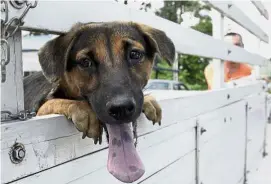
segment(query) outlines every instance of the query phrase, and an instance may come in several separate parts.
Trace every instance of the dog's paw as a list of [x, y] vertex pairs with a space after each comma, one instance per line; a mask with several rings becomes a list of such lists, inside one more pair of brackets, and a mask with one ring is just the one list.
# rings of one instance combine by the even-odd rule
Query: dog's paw
[[68, 119], [71, 119], [72, 121], [80, 132], [84, 132], [82, 138], [84, 139], [86, 136], [94, 139], [94, 143], [97, 144], [97, 143], [101, 144], [102, 140], [102, 136], [103, 130], [102, 126], [96, 115], [87, 102], [79, 101], [81, 102], [75, 103], [70, 105], [68, 109]]
[[161, 125], [162, 113], [161, 107], [160, 106], [154, 97], [149, 95], [148, 95], [144, 96], [143, 112], [149, 120], [153, 122], [153, 124], [158, 123], [160, 125]]

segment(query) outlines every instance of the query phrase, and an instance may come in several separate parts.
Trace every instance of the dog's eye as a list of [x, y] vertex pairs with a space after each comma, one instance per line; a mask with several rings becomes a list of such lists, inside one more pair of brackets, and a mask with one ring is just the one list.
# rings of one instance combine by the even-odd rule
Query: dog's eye
[[89, 59], [87, 58], [85, 58], [79, 61], [79, 65], [84, 68], [89, 68], [93, 66], [93, 62]]
[[132, 64], [136, 64], [134, 63], [138, 62], [143, 58], [144, 54], [142, 51], [136, 50], [131, 50], [129, 54], [129, 59], [130, 59]]

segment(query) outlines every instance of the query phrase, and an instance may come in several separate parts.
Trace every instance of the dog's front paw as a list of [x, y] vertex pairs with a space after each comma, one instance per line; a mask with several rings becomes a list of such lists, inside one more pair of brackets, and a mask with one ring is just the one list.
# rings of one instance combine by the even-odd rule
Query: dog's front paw
[[149, 120], [153, 122], [153, 124], [158, 123], [160, 125], [161, 125], [162, 113], [161, 107], [160, 106], [154, 97], [149, 95], [148, 95], [144, 96], [143, 112]]
[[94, 139], [94, 143], [97, 144], [97, 143], [101, 144], [102, 140], [102, 136], [103, 130], [102, 126], [96, 115], [87, 102], [81, 101], [77, 103], [75, 103], [70, 105], [68, 109], [68, 119], [71, 119], [72, 121], [80, 132], [84, 132], [82, 138], [84, 139], [86, 136]]

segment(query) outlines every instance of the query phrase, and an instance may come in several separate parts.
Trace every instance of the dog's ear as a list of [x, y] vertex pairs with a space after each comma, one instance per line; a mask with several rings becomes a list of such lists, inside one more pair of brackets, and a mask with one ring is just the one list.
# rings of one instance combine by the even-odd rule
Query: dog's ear
[[52, 83], [56, 83], [60, 80], [64, 73], [66, 69], [67, 62], [69, 55], [71, 49], [74, 43], [74, 42], [78, 36], [76, 29], [79, 25], [80, 27], [81, 23], [77, 23], [79, 24], [74, 25], [72, 29], [68, 32], [59, 36], [56, 38], [47, 42], [38, 52], [39, 60], [44, 76], [46, 77], [48, 81]]
[[154, 50], [156, 52], [164, 59], [166, 59], [169, 65], [172, 65], [175, 59], [175, 47], [171, 39], [162, 31], [143, 24], [139, 24], [135, 23], [135, 25], [139, 31], [143, 34], [145, 40], [147, 40], [147, 41]]

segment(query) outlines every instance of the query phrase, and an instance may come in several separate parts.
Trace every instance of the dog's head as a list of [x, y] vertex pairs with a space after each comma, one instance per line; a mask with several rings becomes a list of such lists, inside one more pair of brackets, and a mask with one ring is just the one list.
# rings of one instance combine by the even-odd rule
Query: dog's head
[[58, 84], [65, 91], [66, 95], [75, 98], [83, 97], [87, 98], [98, 117], [102, 122], [113, 124], [117, 123], [130, 122], [138, 118], [142, 110], [143, 98], [142, 90], [149, 78], [151, 73], [154, 59], [157, 54], [171, 63], [174, 59], [175, 51], [174, 45], [164, 32], [145, 25], [129, 22], [110, 22], [108, 23], [89, 23], [85, 24], [79, 23], [73, 26], [70, 31], [48, 42], [39, 52], [39, 60], [45, 77], [52, 83]]
[[143, 94], [142, 90], [149, 79], [156, 54], [167, 60], [170, 64], [174, 60], [175, 50], [174, 46], [170, 39], [161, 31], [145, 25], [129, 22], [111, 22], [109, 23], [99, 23], [77, 24], [68, 32], [47, 43], [39, 52], [39, 58], [42, 69], [45, 76], [49, 81], [59, 87], [66, 96], [75, 99], [84, 98], [88, 100], [100, 120], [106, 125], [110, 139], [109, 144], [108, 171], [113, 175], [120, 180], [126, 182], [132, 182], [141, 177], [144, 173], [144, 167], [133, 145], [132, 132], [129, 127], [129, 122], [136, 120], [142, 111], [143, 101]]

